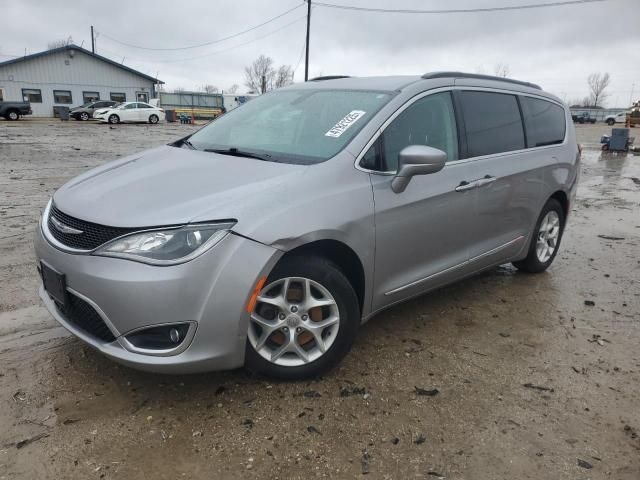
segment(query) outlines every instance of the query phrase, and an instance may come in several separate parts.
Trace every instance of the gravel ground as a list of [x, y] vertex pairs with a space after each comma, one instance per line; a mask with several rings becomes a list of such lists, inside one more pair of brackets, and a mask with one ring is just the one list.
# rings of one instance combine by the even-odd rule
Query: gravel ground
[[362, 328], [353, 350], [338, 369], [316, 382], [275, 383], [238, 371], [178, 377], [145, 374], [116, 365], [66, 333], [40, 305], [36, 291], [39, 282], [32, 252], [32, 236], [41, 210], [51, 193], [69, 178], [113, 158], [175, 140], [195, 127], [184, 125], [130, 125], [113, 127], [88, 123], [26, 120], [0, 124], [0, 479], [79, 478], [83, 479], [274, 478], [379, 478], [516, 479], [543, 478], [639, 480], [640, 471], [640, 156], [601, 155], [597, 143], [606, 126], [578, 126], [579, 141], [586, 146], [580, 189], [558, 257], [546, 274], [530, 276], [505, 266], [395, 307], [377, 316]]

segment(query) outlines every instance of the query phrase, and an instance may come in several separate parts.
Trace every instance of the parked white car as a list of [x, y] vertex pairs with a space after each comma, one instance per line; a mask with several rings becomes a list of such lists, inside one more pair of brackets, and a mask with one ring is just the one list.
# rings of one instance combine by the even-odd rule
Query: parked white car
[[614, 115], [610, 115], [606, 117], [604, 121], [610, 126], [615, 124], [616, 123], [624, 123], [626, 122], [627, 112], [621, 112], [619, 113]]
[[162, 108], [155, 107], [149, 104], [141, 102], [125, 102], [113, 107], [94, 111], [94, 118], [100, 121], [115, 124], [125, 122], [146, 122], [154, 124], [165, 118], [165, 114]]

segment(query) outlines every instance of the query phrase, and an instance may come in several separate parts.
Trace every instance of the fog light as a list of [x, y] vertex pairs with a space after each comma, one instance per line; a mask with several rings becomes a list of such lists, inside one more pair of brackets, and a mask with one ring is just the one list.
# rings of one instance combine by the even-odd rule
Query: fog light
[[183, 342], [189, 330], [189, 323], [176, 324], [157, 326], [142, 329], [126, 335], [126, 340], [136, 348], [148, 350], [167, 350], [174, 349]]
[[179, 344], [181, 337], [180, 332], [175, 328], [171, 328], [169, 332], [169, 337], [171, 341], [175, 344]]

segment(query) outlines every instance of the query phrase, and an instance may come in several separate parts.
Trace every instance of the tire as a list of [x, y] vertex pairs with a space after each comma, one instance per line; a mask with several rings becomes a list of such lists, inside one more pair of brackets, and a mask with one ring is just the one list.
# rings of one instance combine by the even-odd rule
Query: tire
[[[540, 273], [546, 270], [552, 263], [559, 249], [565, 225], [565, 215], [561, 205], [555, 198], [550, 198], [542, 209], [531, 237], [528, 253], [525, 259], [512, 263], [518, 269], [530, 273]], [[544, 220], [548, 218], [554, 219], [554, 214], [558, 221], [557, 228], [557, 237], [554, 243], [553, 250], [547, 258], [547, 255], [542, 255], [538, 247], [543, 243], [539, 241]], [[549, 246], [548, 239], [545, 243]]]
[[11, 110], [7, 112], [5, 116], [6, 119], [11, 121], [15, 121], [19, 120], [20, 116], [19, 112], [16, 110]]
[[81, 112], [78, 118], [83, 121], [88, 121], [90, 117], [88, 113], [86, 112]]
[[157, 115], [153, 114], [149, 117], [149, 123], [152, 124], [157, 124], [159, 120], [159, 117]]
[[117, 124], [121, 121], [120, 120], [118, 116], [119, 115], [113, 114], [108, 117], [108, 122], [111, 124]]
[[[245, 354], [245, 367], [257, 374], [284, 380], [297, 380], [316, 377], [334, 368], [344, 357], [352, 347], [361, 320], [358, 298], [352, 286], [339, 267], [329, 260], [319, 257], [305, 257], [299, 256], [285, 259], [276, 266], [269, 276], [260, 294], [250, 321]], [[286, 312], [270, 303], [261, 302], [260, 298], [266, 299], [275, 290], [284, 289], [284, 285], [290, 285], [286, 294], [296, 293], [296, 281], [300, 285], [297, 291], [301, 296], [296, 300], [285, 300]], [[318, 333], [324, 348], [320, 348], [315, 336], [304, 326], [312, 326], [318, 322], [328, 322], [338, 314], [338, 323], [326, 327]], [[306, 292], [314, 291], [312, 301], [331, 302], [331, 306], [325, 306], [305, 309]], [[287, 351], [275, 360], [266, 359], [269, 355], [284, 350], [285, 346], [303, 350], [306, 361], [298, 353]], [[272, 333], [266, 334], [260, 326], [264, 321], [256, 322], [253, 318], [262, 319], [272, 317], [268, 322], [273, 326]], [[255, 349], [263, 337], [267, 337], [262, 348]], [[290, 335], [296, 339], [291, 343], [286, 339]], [[301, 348], [298, 338], [304, 340]], [[276, 299], [283, 295], [280, 290]], [[317, 290], [317, 285], [325, 291]], [[316, 293], [322, 294], [319, 300]]]
[[607, 123], [609, 126], [613, 126], [615, 124], [615, 120], [613, 119], [609, 119], [608, 118]]

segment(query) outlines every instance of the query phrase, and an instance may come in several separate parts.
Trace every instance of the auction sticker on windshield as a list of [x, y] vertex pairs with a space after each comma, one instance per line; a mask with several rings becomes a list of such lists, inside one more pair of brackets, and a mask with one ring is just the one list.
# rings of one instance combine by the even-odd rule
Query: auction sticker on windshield
[[330, 130], [325, 133], [325, 136], [337, 138], [339, 137], [359, 119], [365, 115], [366, 111], [357, 110], [352, 111], [334, 125]]

